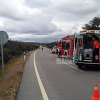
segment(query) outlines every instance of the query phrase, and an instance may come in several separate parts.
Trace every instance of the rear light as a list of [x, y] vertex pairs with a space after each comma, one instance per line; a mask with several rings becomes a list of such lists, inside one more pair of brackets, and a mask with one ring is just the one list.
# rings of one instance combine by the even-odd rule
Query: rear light
[[97, 55], [95, 55], [95, 60], [98, 60], [99, 58], [99, 56]]

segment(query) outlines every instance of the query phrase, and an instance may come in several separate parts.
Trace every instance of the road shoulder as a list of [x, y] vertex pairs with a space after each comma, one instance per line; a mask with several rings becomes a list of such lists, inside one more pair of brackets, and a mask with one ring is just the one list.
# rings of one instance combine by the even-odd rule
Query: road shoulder
[[18, 94], [16, 100], [34, 100], [32, 99], [37, 100], [43, 100], [42, 97], [39, 86], [37, 80], [34, 68], [33, 59], [34, 55], [34, 51], [30, 56], [28, 60], [25, 65], [23, 74], [19, 89]]

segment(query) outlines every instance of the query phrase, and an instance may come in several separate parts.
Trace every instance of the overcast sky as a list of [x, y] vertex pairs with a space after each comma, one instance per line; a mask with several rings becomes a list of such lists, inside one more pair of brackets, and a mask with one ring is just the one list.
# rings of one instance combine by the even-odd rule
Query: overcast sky
[[1, 0], [0, 3], [0, 30], [4, 31], [8, 33], [10, 39], [13, 40], [29, 42], [29, 41], [43, 42], [52, 42], [57, 40], [62, 37], [67, 35], [68, 34], [73, 34], [73, 32], [78, 31], [76, 32], [80, 31], [83, 25], [93, 19], [93, 17], [98, 16], [100, 16], [100, 0], [8, 0]]

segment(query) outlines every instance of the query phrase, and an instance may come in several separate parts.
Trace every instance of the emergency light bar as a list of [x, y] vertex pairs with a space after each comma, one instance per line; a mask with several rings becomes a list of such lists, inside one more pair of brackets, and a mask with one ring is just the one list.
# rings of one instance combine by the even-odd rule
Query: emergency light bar
[[100, 30], [82, 30], [84, 31], [79, 31], [82, 33], [100, 33]]

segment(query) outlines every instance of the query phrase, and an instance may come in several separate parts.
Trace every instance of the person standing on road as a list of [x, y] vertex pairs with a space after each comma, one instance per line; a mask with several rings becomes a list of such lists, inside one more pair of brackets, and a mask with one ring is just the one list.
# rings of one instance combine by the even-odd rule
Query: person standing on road
[[93, 53], [94, 57], [93, 58], [95, 59], [92, 59], [98, 61], [99, 59], [99, 41], [95, 38], [91, 39], [93, 40]]
[[42, 48], [41, 44], [39, 48], [41, 49]]
[[43, 47], [42, 45], [42, 52], [44, 48]]

